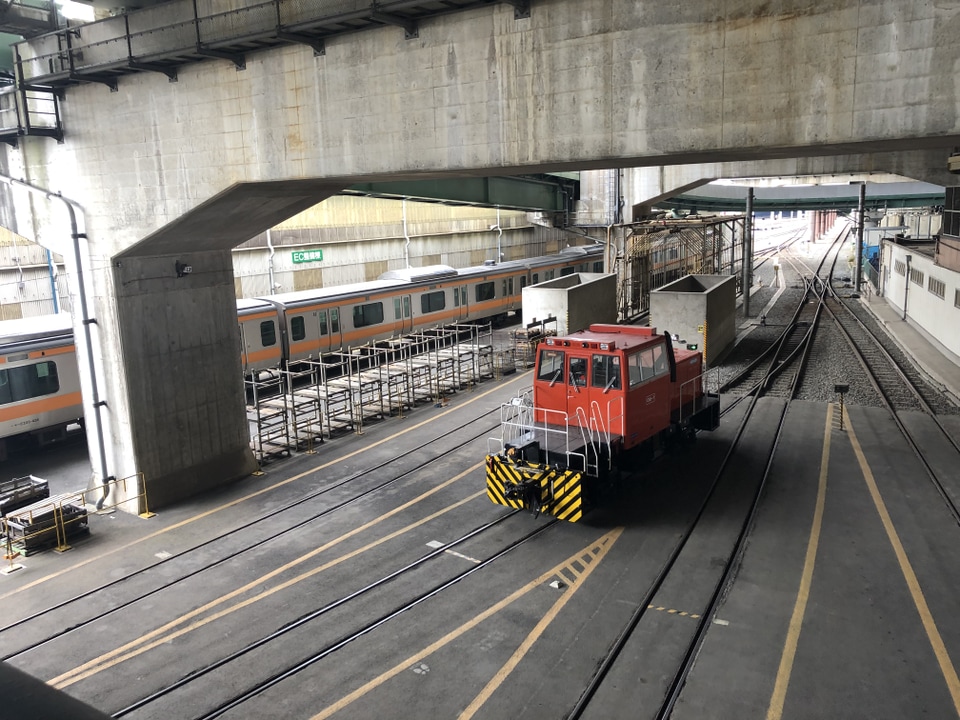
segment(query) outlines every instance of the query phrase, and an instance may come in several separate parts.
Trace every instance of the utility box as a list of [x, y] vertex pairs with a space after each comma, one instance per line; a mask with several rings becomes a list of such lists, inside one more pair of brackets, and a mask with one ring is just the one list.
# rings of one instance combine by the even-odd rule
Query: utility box
[[650, 315], [649, 324], [669, 332], [685, 342], [684, 347], [698, 350], [703, 354], [705, 366], [710, 366], [730, 348], [736, 339], [736, 277], [725, 275], [687, 275], [650, 293]]
[[593, 323], [617, 323], [617, 278], [615, 274], [592, 273], [575, 273], [522, 288], [522, 314], [524, 325], [528, 327], [551, 318], [556, 318], [556, 335], [565, 336], [586, 328]]

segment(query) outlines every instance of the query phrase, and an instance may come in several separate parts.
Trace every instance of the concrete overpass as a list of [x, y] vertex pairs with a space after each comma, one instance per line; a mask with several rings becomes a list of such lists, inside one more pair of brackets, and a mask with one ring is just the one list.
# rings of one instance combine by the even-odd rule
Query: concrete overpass
[[[234, 479], [254, 467], [247, 444], [229, 249], [339, 190], [357, 183], [507, 175], [595, 168], [635, 168], [628, 200], [632, 206], [707, 178], [882, 171], [947, 185], [946, 158], [960, 139], [956, 71], [960, 3], [839, 2], [823, 9], [809, 3], [742, 0], [717, 9], [709, 4], [616, 3], [605, 0], [536, 0], [526, 3], [343, 0], [371, 22], [346, 34], [323, 34], [322, 48], [292, 34], [279, 43], [280, 4], [184, 3], [177, 1], [23, 43], [18, 48], [30, 69], [21, 77], [62, 91], [63, 143], [28, 135], [0, 158], [6, 176], [70, 197], [84, 224], [71, 227], [61, 198], [6, 190], [0, 219], [9, 227], [70, 257], [81, 258], [90, 308], [89, 321], [77, 329], [83, 354], [88, 331], [101, 403], [87, 413], [102, 420], [102, 460], [93, 462], [97, 477], [143, 474], [153, 503], [163, 504]], [[131, 43], [130, 27], [156, 40], [175, 36], [187, 47], [172, 74]], [[443, 8], [415, 23], [384, 24], [415, 7]], [[94, 65], [106, 55], [114, 68], [83, 76], [77, 64]], [[225, 46], [230, 32], [245, 37], [243, 53]], [[193, 274], [177, 278], [177, 262], [194, 266]], [[96, 423], [87, 422], [93, 445], [100, 443]], [[255, 25], [272, 12], [269, 33]], [[316, 13], [329, 3], [299, 5]], [[191, 20], [183, 7], [201, 9]]]

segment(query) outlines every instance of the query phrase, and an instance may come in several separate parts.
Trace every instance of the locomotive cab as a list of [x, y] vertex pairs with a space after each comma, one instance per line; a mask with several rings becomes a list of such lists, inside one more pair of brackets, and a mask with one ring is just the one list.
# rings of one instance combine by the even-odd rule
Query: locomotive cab
[[625, 466], [634, 466], [638, 457], [649, 457], [671, 436], [715, 429], [719, 421], [719, 398], [704, 392], [701, 354], [672, 347], [669, 334], [658, 335], [655, 328], [593, 324], [588, 329], [565, 337], [548, 338], [538, 349], [531, 393], [508, 404], [502, 413], [501, 451], [487, 456], [488, 495], [499, 504], [545, 512], [574, 521], [595, 501]]

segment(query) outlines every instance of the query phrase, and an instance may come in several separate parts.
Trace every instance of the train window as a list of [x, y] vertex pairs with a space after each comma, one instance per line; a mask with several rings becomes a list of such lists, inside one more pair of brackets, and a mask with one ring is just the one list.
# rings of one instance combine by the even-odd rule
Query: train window
[[454, 307], [460, 307], [460, 291], [459, 287], [453, 287], [453, 295]]
[[260, 329], [261, 343], [262, 347], [268, 347], [276, 344], [276, 328], [274, 323], [271, 319], [270, 321], [264, 321], [260, 323]]
[[514, 290], [514, 277], [510, 277], [503, 279], [502, 284], [502, 297], [508, 297], [514, 294]]
[[331, 330], [332, 333], [337, 334], [340, 332], [339, 309], [337, 308], [332, 308], [330, 312]]
[[477, 285], [475, 289], [475, 298], [477, 302], [481, 302], [495, 299], [495, 287], [494, 282], [484, 282]]
[[571, 267], [566, 267], [561, 269], [561, 276], [566, 276], [574, 274], [575, 270], [575, 268]]
[[327, 313], [325, 310], [318, 313], [318, 318], [320, 335], [323, 336], [328, 335]]
[[569, 381], [570, 385], [574, 385], [580, 387], [586, 387], [587, 383], [587, 359], [580, 357], [571, 357], [569, 365]]
[[593, 264], [593, 273], [603, 273], [603, 261], [595, 261]]
[[593, 355], [592, 360], [592, 372], [591, 383], [592, 387], [602, 388], [603, 390], [616, 389], [620, 389], [621, 385], [620, 376], [620, 360], [619, 356], [613, 355]]
[[394, 305], [395, 319], [400, 320], [402, 317], [401, 303], [401, 299], [401, 297], [394, 298]]
[[551, 280], [555, 278], [556, 272], [555, 270], [547, 270], [549, 271], [545, 271], [544, 276], [545, 281], [547, 281]]
[[653, 366], [653, 357], [651, 351], [645, 351], [632, 354], [627, 357], [627, 365], [629, 377], [629, 385], [632, 388], [647, 380], [651, 379], [654, 375]]
[[539, 274], [535, 272], [532, 276], [532, 284], [538, 284], [539, 282]]
[[424, 293], [421, 297], [421, 313], [426, 314], [439, 311], [445, 308], [445, 291], [436, 291], [434, 292]]
[[291, 319], [290, 323], [292, 338], [295, 341], [303, 340], [306, 336], [304, 316], [295, 316]]
[[658, 345], [652, 349], [654, 374], [658, 376], [667, 372], [669, 368], [668, 365], [668, 361], [664, 345]]
[[0, 404], [5, 404], [56, 393], [60, 388], [56, 364], [52, 361], [44, 361], [36, 364], [0, 370]]
[[524, 287], [526, 287], [527, 281], [526, 283], [527, 279], [526, 276], [520, 276], [520, 286], [521, 292]]
[[355, 328], [359, 328], [378, 324], [383, 322], [384, 317], [383, 312], [383, 302], [376, 302], [353, 306], [353, 323]]
[[541, 349], [539, 359], [537, 379], [542, 380], [549, 381], [551, 385], [557, 382], [563, 382], [564, 369], [564, 352], [559, 350]]

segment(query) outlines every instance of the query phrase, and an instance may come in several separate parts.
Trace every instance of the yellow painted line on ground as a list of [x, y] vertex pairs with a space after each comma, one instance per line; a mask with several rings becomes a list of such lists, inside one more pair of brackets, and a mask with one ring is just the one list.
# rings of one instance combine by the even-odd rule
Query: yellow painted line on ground
[[391, 441], [403, 435], [444, 417], [449, 414], [498, 390], [502, 390], [502, 385], [471, 397], [457, 406], [436, 414], [425, 420], [395, 433], [386, 438], [367, 444], [363, 448], [344, 455], [287, 479], [191, 517], [113, 549], [49, 574], [0, 596], [0, 601], [31, 588], [97, 561], [126, 550], [141, 543], [213, 515], [221, 511], [235, 506], [339, 463], [345, 460], [369, 451], [370, 449]]
[[510, 675], [577, 590], [582, 587], [586, 579], [612, 546], [622, 531], [622, 527], [616, 529], [602, 550], [577, 574], [577, 578], [561, 596], [527, 636], [510, 658], [500, 669], [483, 689], [459, 716], [459, 720], [470, 720]]
[[939, 665], [954, 704], [955, 711], [960, 717], [960, 680], [928, 606], [918, 580], [897, 533], [868, 463], [854, 431], [853, 423], [848, 419], [848, 433], [869, 490], [888, 537], [890, 543], [893, 548], [902, 572]]
[[595, 542], [581, 550], [532, 581], [433, 643], [418, 653], [404, 660], [385, 672], [312, 717], [311, 720], [325, 720], [391, 679], [450, 643], [555, 576], [581, 556], [588, 553], [594, 557], [594, 563], [599, 563], [622, 533], [624, 528], [618, 527], [605, 534]]
[[821, 458], [818, 491], [813, 519], [806, 552], [805, 561], [797, 596], [788, 629], [774, 688], [766, 716], [768, 720], [781, 720], [785, 701], [806, 608], [808, 602], [823, 519], [831, 442], [831, 433], [833, 422], [833, 404], [827, 406], [827, 412]]
[[479, 491], [424, 518], [374, 541], [363, 547], [346, 554], [214, 614], [206, 617], [178, 630], [173, 630], [178, 626], [261, 585], [265, 582], [402, 511], [422, 501], [445, 487], [482, 467], [481, 462], [407, 503], [303, 555], [231, 592], [209, 602], [124, 645], [87, 662], [48, 681], [51, 686], [62, 689], [181, 636], [254, 603], [408, 532], [472, 500], [485, 495], [485, 491]]

